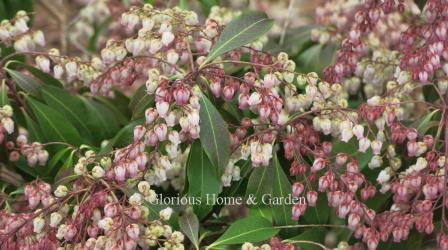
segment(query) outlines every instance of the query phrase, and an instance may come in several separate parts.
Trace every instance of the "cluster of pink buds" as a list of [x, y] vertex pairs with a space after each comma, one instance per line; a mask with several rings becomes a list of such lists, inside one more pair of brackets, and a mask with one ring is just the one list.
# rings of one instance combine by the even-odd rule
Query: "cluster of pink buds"
[[[22, 133], [17, 139], [17, 145], [20, 146], [20, 152], [27, 160], [27, 162], [30, 167], [34, 167], [37, 163], [41, 166], [45, 166], [46, 163], [49, 156], [48, 151], [44, 149], [44, 148], [41, 143], [35, 142], [28, 144], [26, 142], [26, 138]], [[14, 156], [13, 156], [15, 151], [14, 151], [10, 153], [10, 160], [14, 161], [13, 160]], [[21, 143], [25, 142], [25, 144], [20, 145], [22, 144]]]
[[8, 46], [13, 45], [15, 50], [18, 52], [26, 52], [35, 51], [37, 46], [45, 46], [45, 40], [44, 35], [42, 31], [30, 31], [27, 23], [31, 20], [25, 11], [19, 11], [12, 20], [3, 20], [0, 24], [0, 42]]
[[[404, 0], [394, 1], [396, 0], [387, 0], [385, 1], [368, 1], [358, 4], [358, 7], [352, 9], [353, 13], [346, 16], [353, 18], [351, 22], [346, 18], [340, 23], [342, 28], [345, 24], [349, 28], [346, 37], [342, 42], [341, 49], [337, 52], [335, 65], [325, 69], [324, 74], [326, 80], [332, 83], [336, 82], [340, 82], [342, 78], [353, 73], [360, 58], [366, 56], [368, 51], [367, 48], [366, 43], [362, 38], [365, 34], [370, 34], [379, 22], [382, 16], [386, 15], [397, 9], [401, 12], [405, 11]], [[321, 16], [326, 13], [322, 10]], [[390, 37], [389, 33], [386, 34]]]
[[408, 69], [412, 74], [413, 79], [425, 83], [434, 78], [438, 79], [440, 75], [448, 75], [448, 68], [447, 64], [448, 58], [448, 48], [446, 43], [448, 24], [448, 9], [446, 6], [448, 2], [444, 0], [431, 0], [426, 3], [423, 15], [426, 20], [424, 24], [411, 26], [406, 31], [402, 33], [401, 38], [403, 57], [401, 58], [400, 67], [404, 69]]
[[[169, 225], [164, 225], [163, 221], [169, 220], [173, 211], [170, 207], [159, 211], [159, 219], [153, 220], [148, 220], [149, 208], [144, 204], [145, 200], [150, 202], [154, 200], [155, 194], [147, 182], [140, 182], [138, 186], [139, 192], [133, 194], [124, 200], [118, 200], [113, 190], [104, 186], [88, 186], [88, 180], [81, 178], [73, 182], [73, 190], [69, 190], [66, 186], [60, 185], [52, 192], [50, 185], [40, 181], [36, 181], [25, 186], [24, 191], [24, 196], [28, 202], [27, 208], [15, 208], [24, 211], [30, 209], [35, 211], [28, 213], [24, 212], [16, 214], [1, 210], [0, 227], [0, 245], [6, 249], [30, 248], [32, 244], [44, 249], [56, 249], [62, 246], [78, 249], [123, 249], [132, 250], [138, 247], [147, 248], [157, 246], [161, 249], [172, 249], [183, 250], [184, 235], [180, 232], [174, 231]], [[41, 203], [41, 208], [37, 209]]]
[[25, 185], [24, 190], [24, 195], [28, 202], [28, 207], [29, 209], [33, 209], [37, 208], [41, 203], [44, 208], [49, 206], [53, 204], [55, 200], [51, 193], [51, 186], [48, 184], [44, 182], [40, 181], [37, 181], [32, 183]]
[[[326, 1], [323, 5], [316, 8], [315, 17], [316, 23], [323, 25], [323, 28], [317, 28], [312, 30], [311, 36], [312, 40], [317, 41], [322, 44], [330, 42], [339, 42], [346, 37], [354, 37], [359, 36], [358, 32], [352, 29], [352, 25], [361, 17], [357, 13], [365, 7], [365, 1], [355, 0], [357, 1], [337, 0]], [[405, 31], [408, 26], [404, 17], [399, 11], [394, 11], [385, 15], [380, 15], [378, 21], [366, 38], [364, 42], [370, 46], [376, 47], [380, 45], [389, 48], [395, 48], [399, 45], [401, 32]], [[414, 14], [418, 13], [418, 8], [414, 5], [399, 5], [405, 11]], [[393, 3], [389, 1], [385, 6], [389, 6]]]

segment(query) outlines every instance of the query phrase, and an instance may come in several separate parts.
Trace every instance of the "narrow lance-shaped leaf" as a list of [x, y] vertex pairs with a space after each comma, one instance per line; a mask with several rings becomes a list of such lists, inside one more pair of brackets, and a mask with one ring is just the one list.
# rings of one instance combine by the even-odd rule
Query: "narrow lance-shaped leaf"
[[52, 85], [61, 88], [63, 87], [62, 83], [51, 75], [47, 73], [46, 73], [39, 69], [30, 65], [24, 63], [20, 61], [10, 61], [9, 60], [8, 65], [16, 65], [22, 68], [24, 68], [28, 71], [35, 77], [40, 80], [43, 84], [48, 85]]
[[218, 111], [205, 95], [202, 95], [200, 102], [200, 140], [205, 151], [207, 155], [215, 167], [216, 167], [220, 170], [219, 173], [222, 173], [226, 166], [228, 162], [230, 155], [230, 138], [226, 123], [221, 116]]
[[263, 35], [270, 30], [273, 24], [272, 20], [268, 18], [266, 14], [261, 12], [246, 12], [230, 22], [224, 29], [221, 34], [218, 40], [211, 50], [208, 56], [202, 65], [204, 65], [212, 61], [216, 58], [225, 53], [245, 45], [255, 40]]
[[40, 84], [34, 79], [20, 72], [11, 69], [5, 68], [5, 69], [12, 78], [17, 85], [26, 92], [34, 95], [37, 96], [39, 95], [39, 91], [38, 89]]
[[191, 242], [195, 247], [197, 249], [199, 249], [199, 242], [198, 238], [199, 232], [199, 222], [197, 217], [193, 212], [189, 211], [190, 212], [187, 212], [183, 215], [179, 217], [179, 226], [183, 233], [189, 238]]
[[55, 110], [49, 106], [48, 106], [33, 99], [28, 97], [27, 101], [37, 119], [37, 121], [47, 141], [66, 142], [75, 145], [79, 145], [81, 141], [79, 133], [71, 123]]
[[4, 106], [9, 104], [8, 94], [8, 90], [4, 79], [1, 83], [0, 88], [0, 107]]
[[[291, 193], [291, 184], [283, 170], [277, 157], [277, 154], [274, 153], [274, 156], [272, 162], [272, 166], [268, 166], [274, 168], [274, 174], [273, 189], [272, 194], [273, 198], [284, 198], [288, 197]], [[287, 204], [283, 203], [282, 204], [276, 205], [272, 207], [274, 219], [277, 225], [287, 225], [296, 224], [294, 220], [292, 220], [292, 205]]]
[[257, 205], [263, 205], [262, 200], [264, 195], [269, 194], [267, 195], [272, 195], [272, 186], [274, 174], [274, 169], [272, 165], [267, 166], [260, 166], [254, 169], [252, 173], [249, 178], [246, 191], [246, 195], [245, 197], [247, 201], [251, 196], [255, 198], [257, 202]]
[[207, 215], [207, 214], [213, 206], [206, 203], [207, 195], [216, 195], [219, 193], [220, 183], [216, 168], [212, 164], [203, 150], [199, 141], [194, 141], [190, 151], [186, 167], [188, 183], [188, 195], [191, 197], [196, 197], [201, 199], [201, 203], [193, 206], [196, 213], [201, 218]]
[[276, 234], [279, 230], [272, 226], [271, 222], [262, 217], [256, 216], [251, 216], [246, 218], [239, 220], [231, 224], [231, 225], [225, 233], [213, 243], [206, 248], [209, 249], [222, 245], [237, 244], [246, 242], [250, 242], [254, 243], [262, 241], [270, 238]]
[[90, 138], [91, 133], [83, 120], [86, 113], [86, 110], [83, 105], [81, 100], [75, 96], [72, 95], [62, 89], [51, 86], [45, 85], [40, 88], [43, 98], [46, 103], [67, 117], [79, 130], [82, 134], [87, 136]]

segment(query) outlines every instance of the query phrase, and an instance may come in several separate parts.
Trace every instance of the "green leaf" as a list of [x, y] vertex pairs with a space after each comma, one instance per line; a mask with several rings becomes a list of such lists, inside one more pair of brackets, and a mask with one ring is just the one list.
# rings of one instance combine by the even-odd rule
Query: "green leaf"
[[199, 249], [199, 238], [198, 240], [199, 234], [199, 222], [197, 217], [194, 213], [190, 212], [186, 212], [185, 214], [179, 217], [179, 226], [183, 233], [189, 238], [191, 242], [195, 247], [197, 249]]
[[280, 229], [273, 228], [271, 222], [262, 217], [256, 216], [249, 216], [251, 217], [244, 218], [232, 223], [225, 233], [209, 246], [208, 245], [207, 250], [216, 246], [234, 244], [239, 244], [247, 242], [256, 243], [268, 239], [277, 234]]
[[66, 153], [70, 151], [71, 148], [67, 147], [64, 148], [58, 151], [55, 155], [51, 157], [51, 159], [48, 164], [46, 171], [45, 172], [47, 176], [55, 167], [61, 160]]
[[132, 120], [134, 120], [143, 117], [146, 110], [146, 109], [154, 104], [154, 97], [153, 95], [149, 95], [147, 94], [145, 85], [144, 85], [140, 87], [139, 87], [132, 98], [129, 104], [129, 107], [132, 112]]
[[86, 110], [81, 101], [78, 97], [72, 95], [62, 89], [55, 87], [47, 85], [43, 85], [40, 89], [43, 98], [46, 103], [50, 106], [54, 108], [63, 115], [78, 128], [80, 132], [88, 138], [90, 138], [91, 134], [89, 128], [85, 124], [85, 120], [83, 120], [86, 114]]
[[188, 0], [179, 0], [179, 5], [178, 3], [179, 8], [183, 9], [184, 10], [188, 10], [189, 8]]
[[274, 168], [271, 164], [267, 166], [260, 166], [255, 168], [249, 178], [249, 179], [246, 191], [245, 200], [248, 200], [252, 195], [256, 200], [258, 205], [263, 205], [262, 202], [263, 195], [269, 194], [270, 196], [272, 193], [272, 185], [274, 178]]
[[43, 84], [50, 85], [61, 88], [63, 87], [63, 85], [59, 80], [55, 78], [51, 75], [44, 72], [37, 68], [19, 61], [10, 61], [9, 60], [8, 65], [16, 65], [20, 67], [24, 68], [43, 83]]
[[249, 216], [259, 216], [264, 218], [272, 222], [273, 216], [273, 212], [271, 208], [269, 207], [263, 207], [257, 206], [259, 207], [249, 208]]
[[[291, 195], [291, 184], [289, 180], [281, 166], [279, 162], [276, 154], [275, 153], [273, 158], [271, 166], [268, 167], [274, 167], [274, 176], [272, 196], [274, 198], [279, 198], [283, 197], [285, 198]], [[276, 225], [287, 225], [298, 224], [292, 218], [292, 205], [288, 205], [283, 202], [281, 204], [272, 206], [273, 214]]]
[[[324, 244], [325, 237], [327, 229], [323, 228], [315, 228], [309, 229], [297, 236], [292, 238], [288, 239], [288, 242], [301, 241], [309, 241]], [[321, 248], [315, 245], [309, 244], [300, 243], [296, 243], [295, 245], [299, 244], [300, 248], [300, 249], [307, 250], [321, 250]]]
[[415, 2], [418, 7], [422, 12], [426, 4], [427, 0], [416, 0]]
[[425, 134], [428, 131], [431, 120], [435, 117], [434, 116], [441, 110], [437, 109], [433, 111], [432, 112], [425, 115], [419, 120], [410, 126], [414, 128], [421, 134]]
[[0, 3], [0, 20], [13, 18], [19, 10], [23, 10], [27, 12], [32, 12], [33, 8], [33, 0], [1, 0]]
[[330, 213], [330, 208], [329, 208], [327, 200], [326, 195], [322, 194], [319, 194], [318, 197], [315, 207], [308, 207], [305, 212], [305, 213], [302, 217], [304, 222], [308, 224], [324, 224], [328, 221]]
[[339, 140], [334, 140], [332, 143], [333, 146], [332, 149], [333, 156], [335, 157], [337, 153], [347, 153], [348, 155], [356, 157], [358, 161], [360, 171], [361, 170], [363, 170], [367, 165], [369, 163], [373, 156], [373, 154], [370, 148], [364, 153], [358, 151], [358, 143], [355, 137], [352, 140], [347, 143]]
[[198, 1], [203, 12], [204, 16], [208, 16], [210, 12], [210, 9], [214, 6], [219, 4], [219, 0], [198, 0]]
[[87, 110], [87, 114], [85, 115], [86, 119], [85, 124], [90, 130], [92, 134], [96, 136], [96, 138], [101, 140], [112, 137], [119, 130], [119, 126], [112, 112], [105, 106], [101, 103], [95, 101], [95, 100], [81, 96], [82, 101]]
[[248, 12], [241, 15], [233, 20], [225, 27], [216, 43], [212, 48], [208, 56], [202, 65], [205, 65], [225, 53], [250, 43], [263, 35], [270, 30], [273, 24], [273, 20], [269, 19], [265, 13], [259, 12]]
[[105, 148], [103, 148], [101, 152], [108, 152], [108, 151], [113, 149], [113, 147], [123, 147], [133, 142], [133, 131], [135, 127], [136, 126], [143, 123], [145, 119], [141, 119], [133, 121], [124, 127], [117, 133], [113, 139], [111, 139]]
[[205, 217], [212, 208], [212, 204], [207, 204], [207, 195], [218, 195], [220, 187], [220, 180], [218, 175], [217, 170], [212, 164], [205, 153], [201, 146], [201, 143], [196, 139], [191, 147], [186, 167], [188, 182], [188, 195], [191, 197], [196, 197], [201, 199], [201, 203], [193, 206], [196, 214], [201, 218]]
[[262, 48], [272, 54], [277, 54], [280, 52], [287, 52], [291, 58], [299, 53], [312, 43], [311, 38], [311, 31], [318, 26], [315, 25], [307, 25], [296, 28], [287, 30], [283, 43], [280, 45], [278, 41], [275, 41], [271, 38], [266, 45]]
[[33, 119], [25, 112], [24, 113], [24, 114], [26, 125], [29, 135], [31, 141], [36, 141], [43, 142], [44, 140], [43, 135], [39, 127]]
[[226, 123], [212, 103], [208, 99], [205, 95], [202, 95], [200, 102], [201, 107], [200, 110], [200, 140], [203, 147], [207, 155], [215, 167], [219, 169], [219, 175], [223, 172], [228, 162], [230, 155], [230, 138]]
[[38, 101], [37, 101], [30, 97], [27, 97], [28, 104], [32, 110], [37, 119], [37, 121], [47, 141], [65, 142], [74, 145], [79, 145], [81, 141], [80, 135], [73, 125], [63, 116], [51, 107]]
[[40, 95], [38, 89], [40, 84], [34, 79], [20, 72], [7, 68], [5, 68], [5, 69], [19, 87], [26, 92], [36, 96]]
[[117, 104], [114, 99], [111, 99], [107, 97], [102, 96], [98, 96], [94, 98], [103, 104], [105, 106], [114, 114], [115, 118], [120, 125], [125, 125], [129, 123], [129, 118], [116, 106]]
[[2, 107], [6, 105], [9, 105], [8, 93], [8, 89], [6, 85], [5, 81], [4, 79], [1, 83], [0, 88], [0, 107]]

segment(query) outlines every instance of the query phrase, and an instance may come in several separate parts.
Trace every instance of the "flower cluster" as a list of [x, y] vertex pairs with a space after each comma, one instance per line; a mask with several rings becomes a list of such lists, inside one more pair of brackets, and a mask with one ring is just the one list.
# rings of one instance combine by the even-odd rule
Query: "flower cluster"
[[[183, 249], [184, 236], [164, 223], [170, 219], [174, 209], [167, 207], [155, 214], [146, 205], [157, 200], [156, 190], [172, 188], [181, 193], [185, 180], [185, 169], [192, 142], [201, 137], [201, 100], [206, 94], [225, 105], [234, 104], [241, 117], [238, 123], [229, 125], [229, 135], [231, 155], [221, 177], [221, 187], [228, 187], [241, 178], [237, 164], [240, 160], [249, 161], [254, 168], [269, 168], [280, 151], [289, 165], [289, 175], [295, 179], [290, 191], [294, 197], [304, 196], [308, 202], [293, 205], [291, 213], [294, 220], [301, 220], [309, 207], [316, 207], [319, 196], [326, 196], [329, 207], [334, 209], [338, 218], [346, 220], [348, 229], [370, 249], [376, 249], [380, 242], [406, 240], [412, 230], [430, 235], [436, 231], [435, 217], [443, 217], [437, 239], [440, 249], [448, 249], [445, 212], [448, 203], [446, 188], [448, 133], [442, 131], [446, 121], [446, 93], [448, 89], [445, 43], [447, 0], [429, 0], [424, 12], [427, 23], [422, 26], [405, 24], [399, 13], [405, 10], [403, 0], [368, 1], [361, 3], [356, 1], [331, 1], [318, 10], [318, 21], [324, 24], [335, 24], [343, 41], [335, 65], [326, 70], [324, 80], [314, 72], [303, 74], [296, 73], [296, 64], [285, 52], [274, 56], [260, 51], [264, 38], [224, 54], [209, 63], [204, 63], [211, 47], [217, 40], [222, 29], [237, 13], [215, 6], [202, 26], [196, 13], [175, 7], [161, 11], [148, 4], [133, 7], [121, 15], [121, 23], [131, 34], [122, 40], [110, 39], [101, 51], [101, 58], [92, 58], [90, 62], [62, 56], [54, 49], [35, 58], [38, 67], [67, 83], [89, 87], [92, 93], [110, 95], [114, 87], [144, 83], [144, 89], [155, 103], [144, 111], [144, 121], [133, 128], [133, 140], [129, 145], [101, 154], [92, 149], [72, 148], [78, 158], [73, 168], [75, 179], [54, 189], [48, 184], [38, 180], [26, 186], [23, 193], [27, 203], [23, 213], [12, 213], [4, 209], [0, 218], [0, 238], [8, 248], [26, 248], [33, 244], [53, 249], [60, 246], [80, 248], [133, 249], [138, 248]], [[49, 154], [40, 143], [29, 143], [25, 133], [20, 131], [15, 143], [9, 143], [11, 161], [17, 160], [19, 151], [26, 156], [29, 165], [45, 164]], [[443, 112], [437, 131], [434, 135], [422, 129], [423, 125], [410, 125], [405, 120], [416, 118], [415, 109], [418, 102], [424, 103], [429, 109]], [[295, 249], [294, 244], [275, 238], [260, 247], [246, 242], [241, 249]], [[421, 99], [421, 83], [431, 80], [437, 76], [437, 84], [428, 84], [440, 98], [440, 102], [426, 103]], [[0, 109], [2, 132], [13, 133], [12, 110], [8, 105]], [[392, 196], [385, 210], [375, 210], [367, 203], [379, 193]], [[229, 73], [227, 64], [249, 66], [239, 75]], [[367, 100], [359, 105], [349, 104], [350, 98], [358, 94]], [[321, 43], [330, 40], [328, 33], [315, 34]], [[355, 146], [352, 153], [340, 149], [350, 144]], [[347, 242], [341, 242], [336, 249], [349, 249]]]
[[[90, 194], [90, 196], [74, 206], [69, 203], [77, 197], [82, 196], [90, 192], [85, 183], [79, 182], [71, 192], [66, 186], [60, 185], [52, 192], [50, 185], [40, 181], [36, 181], [24, 187], [25, 196], [28, 201], [28, 208], [33, 209], [33, 212], [16, 214], [2, 212], [0, 223], [2, 244], [7, 249], [27, 248], [37, 244], [38, 248], [55, 249], [60, 246], [93, 249], [134, 249], [138, 246], [145, 248], [159, 245], [161, 249], [184, 249], [183, 245], [184, 235], [177, 231], [173, 231], [171, 227], [161, 222], [169, 219], [172, 212], [170, 208], [165, 209], [160, 211], [160, 219], [148, 220], [149, 209], [143, 203], [142, 195], [136, 193], [123, 202], [116, 199], [114, 195], [107, 194], [109, 191], [98, 189]], [[85, 240], [79, 232], [86, 232], [87, 236]], [[9, 237], [14, 234], [18, 238]]]
[[19, 52], [26, 52], [35, 51], [37, 46], [41, 47], [45, 45], [45, 41], [44, 36], [42, 31], [30, 31], [27, 23], [30, 19], [26, 12], [20, 10], [13, 19], [9, 20], [3, 20], [0, 24], [0, 41], [6, 45], [10, 46], [9, 45], [13, 44], [15, 50]]

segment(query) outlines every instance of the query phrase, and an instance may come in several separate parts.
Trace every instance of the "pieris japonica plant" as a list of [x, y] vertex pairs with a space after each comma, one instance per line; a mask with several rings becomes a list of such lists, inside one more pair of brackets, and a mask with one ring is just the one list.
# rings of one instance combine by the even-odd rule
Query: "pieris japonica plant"
[[[203, 12], [190, 11], [189, 1], [180, 1], [179, 6], [159, 6], [133, 1], [97, 0], [83, 7], [71, 36], [77, 49], [93, 36], [95, 53], [72, 56], [45, 45], [44, 32], [29, 27], [32, 12], [20, 11], [0, 22], [0, 41], [3, 46], [0, 66], [0, 249], [327, 249], [448, 248], [447, 192], [448, 118], [448, 0], [409, 1], [399, 0], [330, 0], [316, 8], [316, 26], [307, 32], [299, 50], [289, 52], [284, 42], [295, 32], [285, 30], [283, 38], [270, 37], [268, 33], [275, 21], [263, 13], [213, 6], [207, 1], [201, 1]], [[107, 26], [102, 35], [95, 27], [100, 24]], [[316, 72], [303, 72], [312, 63]]]

